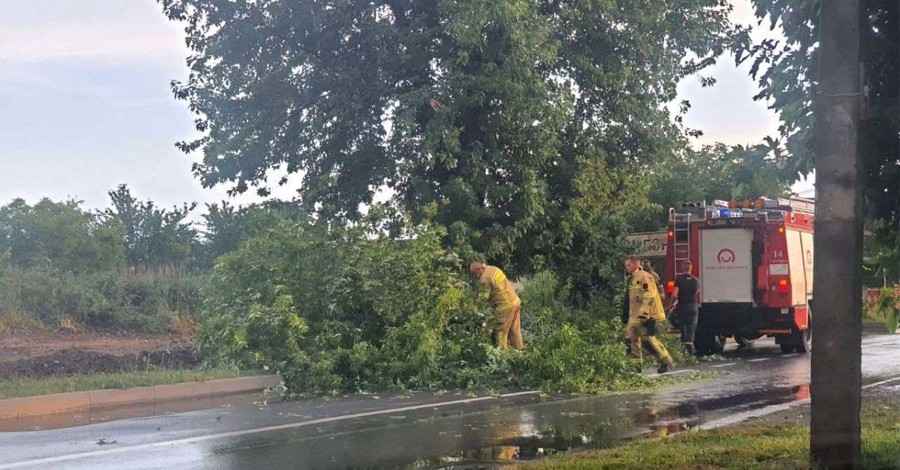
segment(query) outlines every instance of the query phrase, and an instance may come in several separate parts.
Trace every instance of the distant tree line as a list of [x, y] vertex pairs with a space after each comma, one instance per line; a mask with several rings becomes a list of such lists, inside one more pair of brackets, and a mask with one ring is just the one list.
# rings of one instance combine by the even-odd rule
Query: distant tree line
[[50, 268], [82, 274], [119, 269], [175, 269], [190, 272], [201, 272], [209, 269], [216, 258], [237, 248], [244, 239], [254, 236], [284, 220], [296, 219], [302, 212], [291, 203], [278, 201], [238, 208], [226, 202], [209, 204], [200, 224], [192, 224], [188, 216], [196, 209], [197, 203], [188, 203], [166, 209], [149, 200], [143, 201], [135, 197], [125, 184], [109, 192], [111, 203], [109, 208], [99, 211], [85, 210], [77, 200], [55, 201], [45, 198], [32, 205], [21, 199], [15, 199], [0, 208], [0, 255], [4, 265], [19, 268]]
[[296, 219], [302, 213], [291, 203], [274, 202], [237, 208], [227, 203], [209, 204], [200, 224], [192, 224], [189, 217], [197, 204], [189, 203], [167, 209], [135, 197], [125, 184], [109, 192], [111, 207], [99, 211], [85, 210], [77, 200], [55, 201], [45, 198], [32, 205], [21, 199], [16, 199], [0, 207], [0, 330], [19, 326], [54, 325], [66, 319], [88, 327], [125, 329], [159, 332], [192, 324], [201, 298], [200, 291], [205, 275], [218, 257], [237, 248], [244, 240], [257, 236], [282, 222]]

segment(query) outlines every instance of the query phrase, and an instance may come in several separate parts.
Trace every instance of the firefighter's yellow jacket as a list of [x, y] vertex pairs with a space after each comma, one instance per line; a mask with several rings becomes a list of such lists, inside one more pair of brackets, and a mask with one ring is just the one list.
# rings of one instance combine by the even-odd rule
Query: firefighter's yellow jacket
[[506, 312], [521, 304], [521, 302], [511, 283], [507, 278], [503, 271], [496, 267], [485, 264], [485, 268], [480, 275], [479, 280], [488, 290], [484, 294], [495, 309], [495, 313], [501, 313]]
[[654, 277], [642, 269], [638, 268], [632, 273], [629, 283], [629, 322], [637, 320], [644, 320], [652, 318], [658, 321], [663, 321], [666, 319], [664, 310]]

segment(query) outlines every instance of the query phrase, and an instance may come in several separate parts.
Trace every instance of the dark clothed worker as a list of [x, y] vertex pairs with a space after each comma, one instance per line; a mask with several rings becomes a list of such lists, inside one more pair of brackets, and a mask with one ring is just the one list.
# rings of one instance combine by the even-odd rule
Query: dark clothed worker
[[494, 309], [494, 315], [492, 327], [495, 346], [501, 349], [506, 349], [511, 341], [514, 349], [523, 349], [524, 343], [521, 331], [521, 302], [511, 283], [500, 268], [480, 262], [472, 262], [469, 267], [469, 271], [479, 279], [480, 283], [487, 288], [487, 297]]
[[675, 314], [681, 334], [681, 341], [686, 351], [690, 354], [695, 354], [694, 339], [696, 331], [699, 313], [698, 305], [700, 288], [700, 280], [692, 275], [692, 262], [684, 261], [681, 267], [681, 272], [676, 276], [674, 288], [671, 295], [676, 300]]

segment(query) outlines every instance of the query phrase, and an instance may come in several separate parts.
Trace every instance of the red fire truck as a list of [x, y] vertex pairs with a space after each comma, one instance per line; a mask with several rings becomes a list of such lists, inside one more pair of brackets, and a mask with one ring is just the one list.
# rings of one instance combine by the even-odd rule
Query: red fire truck
[[811, 327], [813, 277], [814, 200], [791, 197], [785, 198], [687, 204], [670, 210], [665, 273], [664, 278], [667, 292], [672, 292], [675, 276], [684, 261], [692, 261], [694, 275], [701, 279], [700, 312], [695, 344], [698, 354], [721, 353], [729, 336], [745, 347], [761, 336], [773, 336], [784, 352], [807, 352], [811, 350]]

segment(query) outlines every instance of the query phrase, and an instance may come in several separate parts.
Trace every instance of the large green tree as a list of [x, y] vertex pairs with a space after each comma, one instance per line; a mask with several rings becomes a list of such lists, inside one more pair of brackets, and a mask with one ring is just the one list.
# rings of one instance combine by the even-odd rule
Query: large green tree
[[739, 199], [763, 197], [777, 197], [789, 190], [788, 179], [784, 177], [785, 160], [774, 155], [778, 151], [775, 140], [768, 139], [767, 143], [752, 146], [715, 144], [696, 150], [690, 149], [667, 160], [658, 167], [650, 194], [650, 201], [665, 208], [674, 207], [683, 202]]
[[211, 267], [216, 259], [223, 255], [236, 250], [246, 240], [264, 235], [268, 231], [285, 222], [300, 222], [306, 220], [307, 214], [291, 202], [283, 201], [270, 201], [260, 204], [255, 204], [244, 207], [236, 207], [223, 200], [221, 204], [215, 203], [207, 205], [207, 212], [203, 215], [204, 223], [202, 251], [202, 261], [205, 268]]
[[738, 34], [728, 22], [729, 4], [726, 0], [574, 0], [354, 0], [298, 1], [160, 0], [167, 17], [185, 23], [191, 73], [187, 81], [172, 83], [175, 96], [189, 102], [202, 137], [179, 145], [185, 151], [203, 153], [194, 170], [204, 185], [228, 184], [236, 194], [254, 188], [265, 195], [267, 173], [274, 168], [303, 175], [298, 197], [308, 211], [321, 216], [355, 220], [380, 190], [392, 196], [392, 205], [415, 222], [427, 217], [449, 228], [446, 239], [504, 264], [512, 273], [543, 267], [563, 269], [575, 252], [587, 254], [571, 269], [598, 272], [597, 255], [589, 250], [626, 230], [625, 205], [646, 203], [639, 177], [661, 159], [684, 147], [683, 130], [663, 106], [675, 98], [677, 81], [710, 65]]
[[[876, 257], [884, 260], [889, 265], [897, 261], [897, 251], [892, 249], [900, 236], [900, 107], [900, 4], [895, 0], [865, 0], [862, 7], [860, 48], [864, 79], [861, 97], [865, 102], [863, 119], [860, 126], [860, 152], [864, 165], [867, 226], [873, 234], [872, 242], [888, 249]], [[784, 152], [787, 176], [794, 177], [808, 174], [814, 169], [815, 157], [813, 150], [814, 122], [812, 110], [814, 96], [817, 92], [816, 73], [818, 69], [819, 0], [754, 0], [757, 16], [784, 35], [784, 40], [768, 39], [738, 50], [738, 61], [752, 60], [751, 74], [757, 78], [762, 89], [757, 98], [770, 100], [772, 107], [781, 114], [780, 145]], [[885, 267], [896, 274], [896, 264]]]
[[189, 267], [193, 265], [197, 239], [197, 232], [186, 219], [197, 204], [187, 204], [167, 210], [159, 207], [151, 201], [141, 201], [132, 195], [127, 185], [121, 184], [115, 190], [109, 191], [112, 207], [104, 211], [106, 215], [121, 222], [124, 231], [127, 259], [130, 266], [146, 268], [165, 267]]

